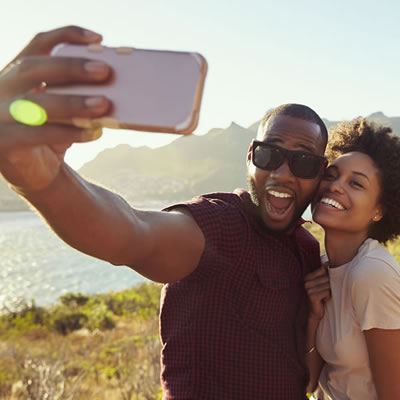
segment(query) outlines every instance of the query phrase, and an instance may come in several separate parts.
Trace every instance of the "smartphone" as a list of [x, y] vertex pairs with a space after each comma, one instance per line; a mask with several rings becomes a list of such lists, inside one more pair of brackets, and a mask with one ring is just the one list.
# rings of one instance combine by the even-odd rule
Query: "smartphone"
[[191, 134], [198, 125], [200, 109], [207, 69], [207, 63], [204, 57], [198, 53], [188, 52], [140, 49], [127, 47], [107, 47], [99, 44], [83, 45], [60, 44], [53, 49], [52, 55], [59, 57], [78, 57], [99, 60], [103, 61], [112, 67], [113, 71], [109, 80], [103, 84], [72, 85], [55, 87], [48, 87], [47, 91], [55, 94], [103, 95], [110, 99], [113, 105], [111, 112], [107, 117], [91, 120], [91, 124], [113, 129], [126, 129], [155, 132], [163, 132], [179, 134]]

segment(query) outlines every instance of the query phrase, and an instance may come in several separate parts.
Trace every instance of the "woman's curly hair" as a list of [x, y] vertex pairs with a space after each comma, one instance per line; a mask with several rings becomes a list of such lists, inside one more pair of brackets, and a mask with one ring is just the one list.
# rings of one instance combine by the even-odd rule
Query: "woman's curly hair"
[[382, 206], [383, 210], [383, 217], [380, 221], [371, 223], [369, 229], [368, 236], [383, 243], [394, 238], [400, 234], [400, 137], [392, 133], [391, 127], [384, 126], [371, 122], [364, 118], [358, 118], [353, 120], [340, 123], [331, 131], [326, 154], [327, 158], [331, 162], [341, 155], [347, 153], [356, 151], [368, 155], [373, 161], [379, 172], [379, 179], [381, 190], [378, 200]]

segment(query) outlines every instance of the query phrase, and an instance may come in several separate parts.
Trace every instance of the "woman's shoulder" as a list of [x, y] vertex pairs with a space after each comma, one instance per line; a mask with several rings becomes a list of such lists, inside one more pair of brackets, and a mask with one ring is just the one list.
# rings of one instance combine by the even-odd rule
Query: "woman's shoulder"
[[353, 267], [349, 275], [350, 290], [353, 309], [362, 331], [374, 328], [387, 329], [400, 329], [400, 269], [399, 265], [394, 258], [385, 248], [375, 241], [369, 240], [369, 242], [364, 244], [355, 260]]
[[383, 247], [378, 241], [372, 239], [368, 239], [363, 244], [353, 262], [349, 278], [355, 283], [361, 281], [363, 285], [370, 283], [371, 285], [376, 287], [380, 283], [387, 283], [392, 280], [396, 281], [400, 286], [400, 267], [398, 263], [388, 250]]

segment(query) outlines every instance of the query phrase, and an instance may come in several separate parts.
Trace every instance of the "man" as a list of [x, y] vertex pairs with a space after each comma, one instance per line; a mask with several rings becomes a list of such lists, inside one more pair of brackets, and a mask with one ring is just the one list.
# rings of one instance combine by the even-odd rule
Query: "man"
[[[306, 314], [303, 275], [319, 266], [319, 250], [317, 242], [301, 226], [300, 218], [317, 188], [326, 163], [323, 155], [327, 139], [326, 128], [317, 114], [306, 106], [286, 105], [272, 110], [261, 122], [256, 141], [248, 148], [247, 162], [250, 192], [218, 193], [200, 197], [184, 204], [176, 205], [162, 212], [152, 212], [133, 209], [119, 196], [84, 180], [63, 161], [65, 151], [73, 143], [98, 138], [98, 132], [56, 123], [58, 119], [89, 118], [105, 115], [110, 107], [107, 99], [81, 96], [56, 96], [46, 93], [41, 82], [46, 81], [47, 85], [87, 81], [100, 82], [108, 78], [110, 70], [106, 65], [79, 59], [53, 58], [45, 56], [59, 42], [90, 43], [101, 41], [101, 36], [76, 27], [67, 27], [38, 35], [2, 73], [0, 80], [1, 103], [0, 108], [0, 170], [15, 190], [35, 207], [58, 235], [76, 249], [117, 265], [126, 265], [152, 280], [167, 283], [163, 290], [160, 326], [162, 344], [162, 379], [165, 399], [302, 399], [305, 395], [306, 374], [303, 363]], [[22, 97], [31, 100], [45, 108], [48, 114], [48, 122], [39, 128], [15, 123], [7, 110], [13, 99]]]

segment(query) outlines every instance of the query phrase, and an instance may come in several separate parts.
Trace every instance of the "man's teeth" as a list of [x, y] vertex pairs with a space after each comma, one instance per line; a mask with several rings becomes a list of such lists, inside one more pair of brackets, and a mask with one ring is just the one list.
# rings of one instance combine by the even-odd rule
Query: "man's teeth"
[[269, 194], [275, 197], [282, 198], [292, 198], [292, 195], [291, 195], [287, 193], [279, 192], [272, 190], [268, 190], [268, 194]]
[[329, 198], [322, 198], [321, 201], [321, 203], [327, 204], [335, 208], [340, 210], [344, 210], [344, 208], [341, 204], [334, 200]]

